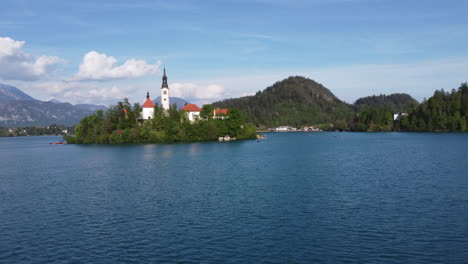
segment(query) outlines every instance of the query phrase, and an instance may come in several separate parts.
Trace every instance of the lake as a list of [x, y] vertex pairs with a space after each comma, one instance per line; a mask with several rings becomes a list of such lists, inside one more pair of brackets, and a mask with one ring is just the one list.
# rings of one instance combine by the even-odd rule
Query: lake
[[0, 263], [7, 263], [257, 263], [468, 263], [468, 134], [446, 133], [357, 133], [319, 132], [315, 133], [271, 133], [266, 140], [217, 143], [116, 145], [48, 145], [61, 137], [34, 137], [0, 138]]

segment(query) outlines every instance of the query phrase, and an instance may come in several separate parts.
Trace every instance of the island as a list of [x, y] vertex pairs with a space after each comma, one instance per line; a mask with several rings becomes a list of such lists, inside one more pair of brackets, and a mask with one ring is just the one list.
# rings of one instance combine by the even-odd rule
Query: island
[[[124, 143], [161, 143], [184, 142], [217, 141], [220, 137], [238, 140], [245, 139], [255, 139], [257, 135], [255, 127], [246, 124], [241, 112], [235, 108], [223, 109], [215, 109], [210, 105], [203, 105], [198, 115], [194, 115], [195, 109], [186, 106], [179, 111], [174, 103], [167, 111], [162, 106], [154, 105], [152, 118], [143, 118], [142, 114], [147, 112], [136, 102], [132, 107], [127, 98], [113, 106], [106, 112], [99, 110], [94, 114], [83, 118], [75, 127], [75, 135], [63, 137], [70, 144], [101, 144]], [[196, 105], [188, 105], [193, 107]]]

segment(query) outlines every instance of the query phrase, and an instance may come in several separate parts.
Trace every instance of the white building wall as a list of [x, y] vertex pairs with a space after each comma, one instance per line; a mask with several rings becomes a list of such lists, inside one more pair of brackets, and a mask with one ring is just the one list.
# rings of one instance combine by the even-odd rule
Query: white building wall
[[199, 119], [200, 117], [200, 112], [198, 111], [194, 111], [192, 112], [188, 112], [188, 118], [190, 122], [194, 122], [194, 121]]
[[168, 110], [170, 106], [169, 97], [169, 89], [167, 88], [162, 88], [161, 91], [161, 104], [164, 110]]
[[142, 119], [153, 119], [154, 112], [154, 108], [143, 108], [142, 111]]

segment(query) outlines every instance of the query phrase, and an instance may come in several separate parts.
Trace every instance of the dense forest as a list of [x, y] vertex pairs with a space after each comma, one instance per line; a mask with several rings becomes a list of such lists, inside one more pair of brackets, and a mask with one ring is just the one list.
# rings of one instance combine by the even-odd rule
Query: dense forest
[[64, 137], [68, 143], [143, 143], [170, 142], [182, 142], [211, 141], [227, 135], [241, 139], [256, 138], [256, 132], [255, 127], [250, 127], [245, 124], [243, 116], [239, 110], [232, 108], [228, 110], [227, 118], [223, 119], [214, 119], [212, 115], [212, 105], [207, 105], [203, 106], [202, 113], [203, 119], [191, 123], [188, 119], [186, 112], [177, 110], [177, 106], [173, 105], [167, 112], [156, 105], [154, 109], [154, 118], [150, 120], [140, 120], [141, 106], [137, 103], [132, 106], [126, 98], [125, 100], [112, 107], [105, 113], [101, 110], [81, 120], [79, 124], [75, 126], [75, 136], [70, 136]]
[[213, 103], [214, 107], [233, 107], [242, 111], [245, 115], [245, 120], [249, 123], [261, 128], [285, 125], [299, 126], [307, 124], [334, 123], [344, 123], [348, 120], [352, 119], [354, 112], [351, 106], [341, 101], [326, 88], [322, 85], [310, 79], [302, 77], [296, 76], [278, 82], [262, 91], [257, 92], [254, 96], [249, 96], [238, 98], [225, 100]]
[[468, 83], [462, 83], [460, 87], [449, 92], [442, 90], [437, 90], [432, 97], [424, 101], [418, 106], [411, 109], [410, 110], [407, 116], [403, 117], [396, 125], [396, 130], [409, 131], [461, 131], [463, 132], [468, 131]]
[[458, 89], [453, 89], [450, 93], [443, 90], [437, 90], [432, 97], [424, 101], [420, 104], [414, 104], [406, 111], [406, 115], [398, 116], [398, 120], [393, 120], [393, 116], [395, 108], [392, 108], [392, 104], [387, 104], [373, 105], [365, 107], [360, 111], [356, 113], [356, 117], [343, 129], [348, 129], [354, 131], [406, 131], [410, 132], [425, 131], [459, 131], [463, 132], [468, 131], [467, 123], [468, 121], [468, 87], [467, 83], [463, 83]]
[[374, 95], [360, 98], [355, 101], [354, 105], [358, 113], [367, 107], [378, 107], [384, 105], [386, 105], [388, 109], [394, 112], [392, 113], [405, 112], [412, 107], [418, 104], [416, 100], [409, 95], [404, 93], [397, 93], [393, 94], [387, 95], [380, 94], [382, 95]]
[[[312, 80], [297, 76], [285, 79], [251, 96], [229, 99], [213, 103], [215, 107], [235, 107], [245, 113], [245, 121], [261, 129], [286, 125], [300, 127], [306, 125], [315, 125], [327, 130], [370, 131], [467, 131], [468, 93], [467, 83], [463, 83], [460, 87], [449, 92], [441, 90], [435, 92], [434, 96], [420, 104], [413, 98], [407, 94], [375, 95], [361, 98], [351, 105], [341, 101], [326, 88], [322, 85]], [[394, 121], [394, 114], [405, 113], [400, 115]]]

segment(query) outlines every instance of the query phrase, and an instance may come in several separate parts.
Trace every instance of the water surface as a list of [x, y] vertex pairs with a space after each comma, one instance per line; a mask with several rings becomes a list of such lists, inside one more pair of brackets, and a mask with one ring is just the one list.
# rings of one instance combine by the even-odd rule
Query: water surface
[[285, 133], [268, 135], [267, 140], [230, 143], [167, 144], [157, 145], [50, 145], [46, 143], [57, 141], [59, 137], [0, 138], [0, 263], [159, 263], [163, 262], [204, 263], [467, 263], [468, 253], [468, 134], [394, 133]]

